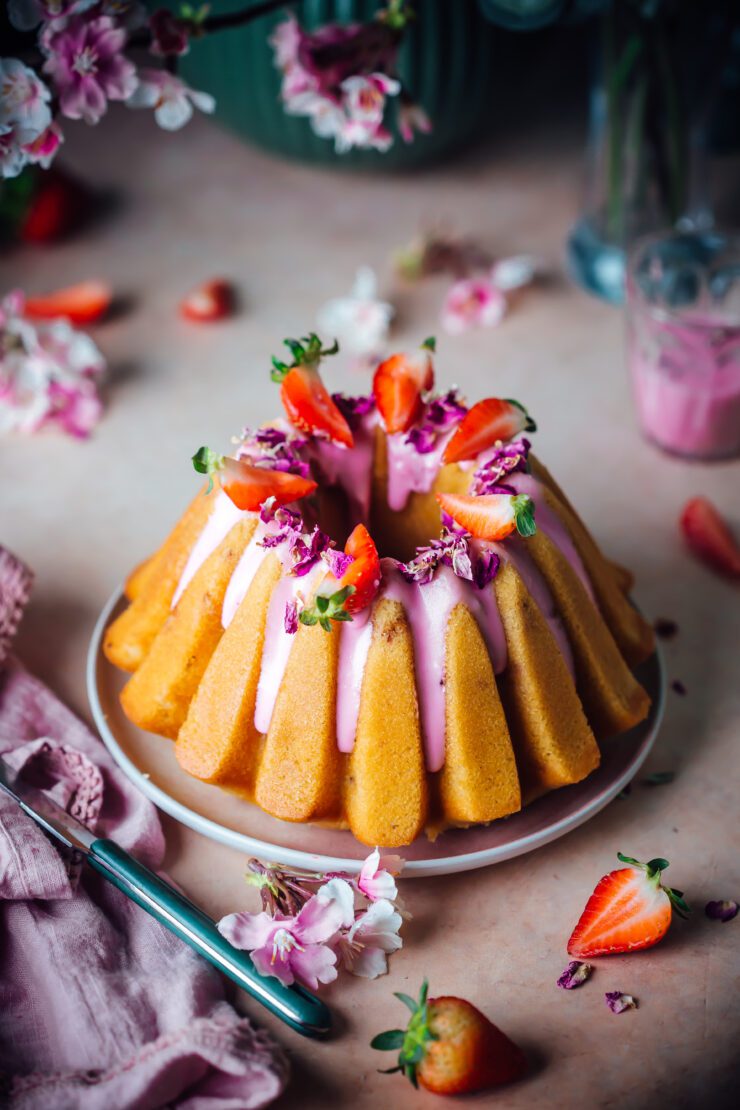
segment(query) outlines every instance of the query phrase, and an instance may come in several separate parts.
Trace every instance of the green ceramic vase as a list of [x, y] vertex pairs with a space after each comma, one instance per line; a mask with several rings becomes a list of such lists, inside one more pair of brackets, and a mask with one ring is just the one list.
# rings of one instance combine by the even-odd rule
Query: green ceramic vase
[[[433, 120], [433, 132], [406, 145], [397, 135], [389, 152], [357, 151], [336, 155], [332, 141], [315, 136], [307, 119], [286, 115], [279, 98], [280, 76], [267, 38], [286, 13], [271, 14], [242, 27], [215, 33], [193, 43], [190, 52], [182, 61], [182, 73], [193, 87], [210, 92], [217, 100], [216, 117], [233, 130], [269, 150], [299, 160], [356, 169], [417, 167], [438, 160], [484, 133], [493, 114], [493, 49], [496, 29], [482, 16], [475, 0], [417, 0], [418, 18], [404, 37], [398, 66], [405, 85]], [[307, 0], [291, 6], [302, 25], [310, 30], [329, 22], [349, 23], [370, 20], [381, 5], [379, 0]], [[250, 0], [212, 0], [211, 14], [220, 14], [243, 9]]]

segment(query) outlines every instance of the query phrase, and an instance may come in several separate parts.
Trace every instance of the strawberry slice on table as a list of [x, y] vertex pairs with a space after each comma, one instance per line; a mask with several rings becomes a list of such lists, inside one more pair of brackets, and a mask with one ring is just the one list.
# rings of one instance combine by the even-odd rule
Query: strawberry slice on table
[[373, 381], [373, 393], [388, 435], [407, 432], [418, 419], [423, 408], [422, 393], [431, 389], [434, 384], [434, 372], [431, 355], [435, 349], [435, 339], [429, 338], [423, 343], [420, 350], [410, 353], [397, 353], [380, 363], [375, 373]]
[[726, 523], [716, 508], [706, 497], [695, 497], [685, 505], [680, 520], [680, 527], [685, 541], [692, 552], [705, 563], [726, 576], [736, 579], [740, 578], [740, 546], [730, 531]]
[[446, 464], [473, 459], [481, 452], [495, 445], [498, 441], [505, 442], [509, 441], [522, 432], [536, 432], [536, 424], [527, 411], [519, 402], [509, 399], [489, 398], [476, 403], [466, 414], [448, 443], [443, 455], [443, 460]]
[[89, 280], [56, 291], [47, 295], [27, 298], [25, 304], [25, 312], [28, 317], [35, 319], [50, 319], [64, 317], [74, 324], [88, 324], [100, 320], [109, 309], [113, 298], [112, 287], [103, 281]]
[[386, 1073], [403, 1072], [416, 1088], [419, 1084], [430, 1092], [442, 1095], [456, 1095], [480, 1091], [511, 1082], [522, 1077], [527, 1072], [527, 1062], [521, 1050], [479, 1010], [467, 1001], [450, 995], [427, 1000], [427, 983], [425, 979], [417, 1002], [404, 993], [396, 993], [396, 997], [408, 1007], [412, 1016], [405, 1030], [397, 1029], [378, 1034], [371, 1042], [371, 1047], [382, 1051], [399, 1050], [397, 1065]]
[[661, 880], [662, 873], [669, 865], [667, 860], [658, 858], [643, 863], [617, 852], [619, 859], [630, 866], [613, 871], [601, 879], [590, 898], [568, 942], [567, 952], [580, 959], [647, 949], [658, 943], [666, 933], [671, 923], [673, 910], [684, 918], [689, 911], [682, 892], [662, 885]]
[[479, 496], [438, 493], [436, 497], [443, 511], [474, 537], [489, 541], [502, 540], [515, 531], [525, 537], [536, 534], [536, 526], [534, 518], [535, 504], [528, 495], [492, 494]]
[[350, 448], [354, 446], [354, 439], [348, 423], [326, 388], [318, 372], [319, 363], [324, 356], [335, 354], [339, 350], [337, 341], [329, 348], [322, 348], [321, 341], [316, 334], [312, 333], [301, 340], [287, 339], [283, 342], [293, 354], [293, 363], [287, 364], [273, 357], [271, 379], [281, 384], [281, 399], [287, 415], [294, 427], [310, 435], [323, 435], [335, 442]]
[[274, 497], [276, 506], [281, 506], [301, 499], [316, 491], [316, 482], [288, 472], [277, 471], [255, 466], [244, 461], [217, 454], [207, 447], [202, 447], [192, 458], [196, 472], [208, 475], [211, 480], [208, 492], [212, 488], [213, 474], [218, 474], [221, 487], [238, 509], [256, 512], [268, 498]]
[[53, 167], [41, 174], [18, 230], [19, 238], [26, 243], [44, 244], [55, 242], [84, 222], [93, 205], [93, 199], [88, 189], [75, 179], [57, 168]]
[[340, 587], [352, 586], [355, 591], [346, 599], [345, 608], [352, 614], [364, 609], [371, 603], [377, 592], [381, 579], [380, 559], [375, 544], [366, 527], [362, 524], [358, 524], [349, 537], [345, 545], [345, 553], [353, 557], [353, 561], [338, 583]]
[[233, 286], [224, 279], [214, 279], [205, 282], [190, 291], [180, 302], [179, 310], [182, 317], [195, 322], [209, 322], [221, 320], [232, 315], [235, 309], [235, 296]]

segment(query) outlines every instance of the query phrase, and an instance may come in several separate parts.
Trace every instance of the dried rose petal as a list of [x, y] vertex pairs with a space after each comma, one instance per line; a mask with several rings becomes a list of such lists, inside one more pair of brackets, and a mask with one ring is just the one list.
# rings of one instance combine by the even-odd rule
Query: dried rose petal
[[322, 552], [321, 557], [327, 565], [334, 577], [338, 580], [342, 578], [354, 561], [354, 557], [346, 553], [333, 548], [330, 548]]
[[613, 1013], [618, 1014], [630, 1009], [638, 1009], [638, 1000], [632, 996], [618, 991], [605, 992], [605, 1000], [608, 1007]]
[[581, 961], [571, 961], [568, 966], [557, 980], [557, 986], [567, 990], [575, 989], [584, 983], [590, 976], [593, 970], [593, 966]]
[[355, 430], [359, 425], [361, 417], [371, 411], [375, 406], [375, 400], [373, 395], [365, 396], [351, 396], [340, 393], [333, 393], [332, 398], [352, 430]]
[[415, 427], [411, 429], [404, 441], [414, 447], [419, 454], [427, 454], [435, 449], [439, 435], [446, 431], [453, 425], [460, 422], [467, 412], [467, 408], [461, 400], [458, 392], [454, 387], [445, 394], [432, 398], [427, 407], [422, 421]]
[[294, 600], [286, 603], [284, 618], [284, 625], [286, 633], [290, 635], [296, 635], [298, 628], [298, 609], [297, 602]]
[[526, 472], [528, 455], [531, 445], [526, 437], [508, 444], [498, 447], [489, 456], [485, 463], [475, 471], [470, 491], [475, 495], [483, 495], [502, 492], [506, 488], [500, 485], [502, 479], [508, 474], [516, 472]]
[[718, 920], [724, 923], [733, 919], [737, 916], [739, 908], [737, 901], [731, 900], [708, 901], [705, 907], [705, 913], [707, 917], [713, 920]]
[[252, 432], [248, 428], [243, 430], [237, 457], [246, 460], [252, 465], [279, 471], [297, 474], [305, 478], [310, 477], [310, 468], [298, 452], [305, 446], [307, 439], [293, 435], [274, 427], [264, 427]]
[[485, 549], [478, 558], [474, 558], [469, 543], [471, 537], [463, 531], [451, 528], [445, 524], [442, 529], [439, 539], [431, 541], [430, 545], [418, 547], [416, 557], [405, 564], [400, 562], [396, 564], [400, 572], [407, 581], [419, 584], [425, 584], [431, 581], [438, 566], [443, 565], [450, 567], [457, 576], [472, 582], [479, 590], [488, 585], [497, 572], [500, 560], [496, 554]]
[[686, 696], [687, 690], [683, 682], [679, 680], [672, 680], [671, 687], [674, 692], [681, 696]]

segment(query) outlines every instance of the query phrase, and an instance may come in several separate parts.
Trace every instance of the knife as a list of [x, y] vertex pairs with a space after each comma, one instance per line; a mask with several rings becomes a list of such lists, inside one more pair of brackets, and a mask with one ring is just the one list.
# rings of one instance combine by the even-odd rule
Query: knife
[[96, 837], [83, 825], [39, 789], [23, 782], [0, 756], [0, 789], [9, 796], [47, 833], [70, 849], [80, 852], [90, 866], [227, 976], [291, 1028], [305, 1036], [316, 1039], [325, 1037], [331, 1030], [331, 1012], [323, 1002], [301, 986], [286, 987], [276, 979], [263, 977], [257, 971], [247, 953], [235, 948], [219, 933], [215, 922], [199, 908], [110, 839]]

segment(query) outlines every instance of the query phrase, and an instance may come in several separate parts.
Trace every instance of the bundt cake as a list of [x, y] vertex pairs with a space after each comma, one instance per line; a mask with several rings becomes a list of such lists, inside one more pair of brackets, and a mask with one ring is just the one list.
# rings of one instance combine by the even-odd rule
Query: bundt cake
[[348, 827], [362, 843], [392, 847], [408, 844], [421, 833], [502, 819], [546, 791], [582, 780], [600, 764], [599, 742], [633, 726], [646, 716], [650, 699], [631, 671], [653, 651], [653, 632], [627, 598], [631, 575], [605, 558], [564, 494], [532, 452], [526, 435], [537, 429], [525, 409], [514, 400], [488, 399], [467, 408], [457, 391], [434, 392], [433, 342], [379, 364], [370, 397], [330, 395], [319, 376], [319, 362], [327, 353], [314, 336], [290, 342], [291, 362], [272, 361], [287, 418], [242, 434], [231, 458], [202, 447], [192, 462], [208, 479], [159, 551], [131, 574], [125, 588], [130, 604], [107, 629], [104, 653], [118, 667], [133, 673], [121, 694], [124, 711], [137, 726], [175, 740], [177, 761], [192, 776], [237, 791], [279, 819]]

